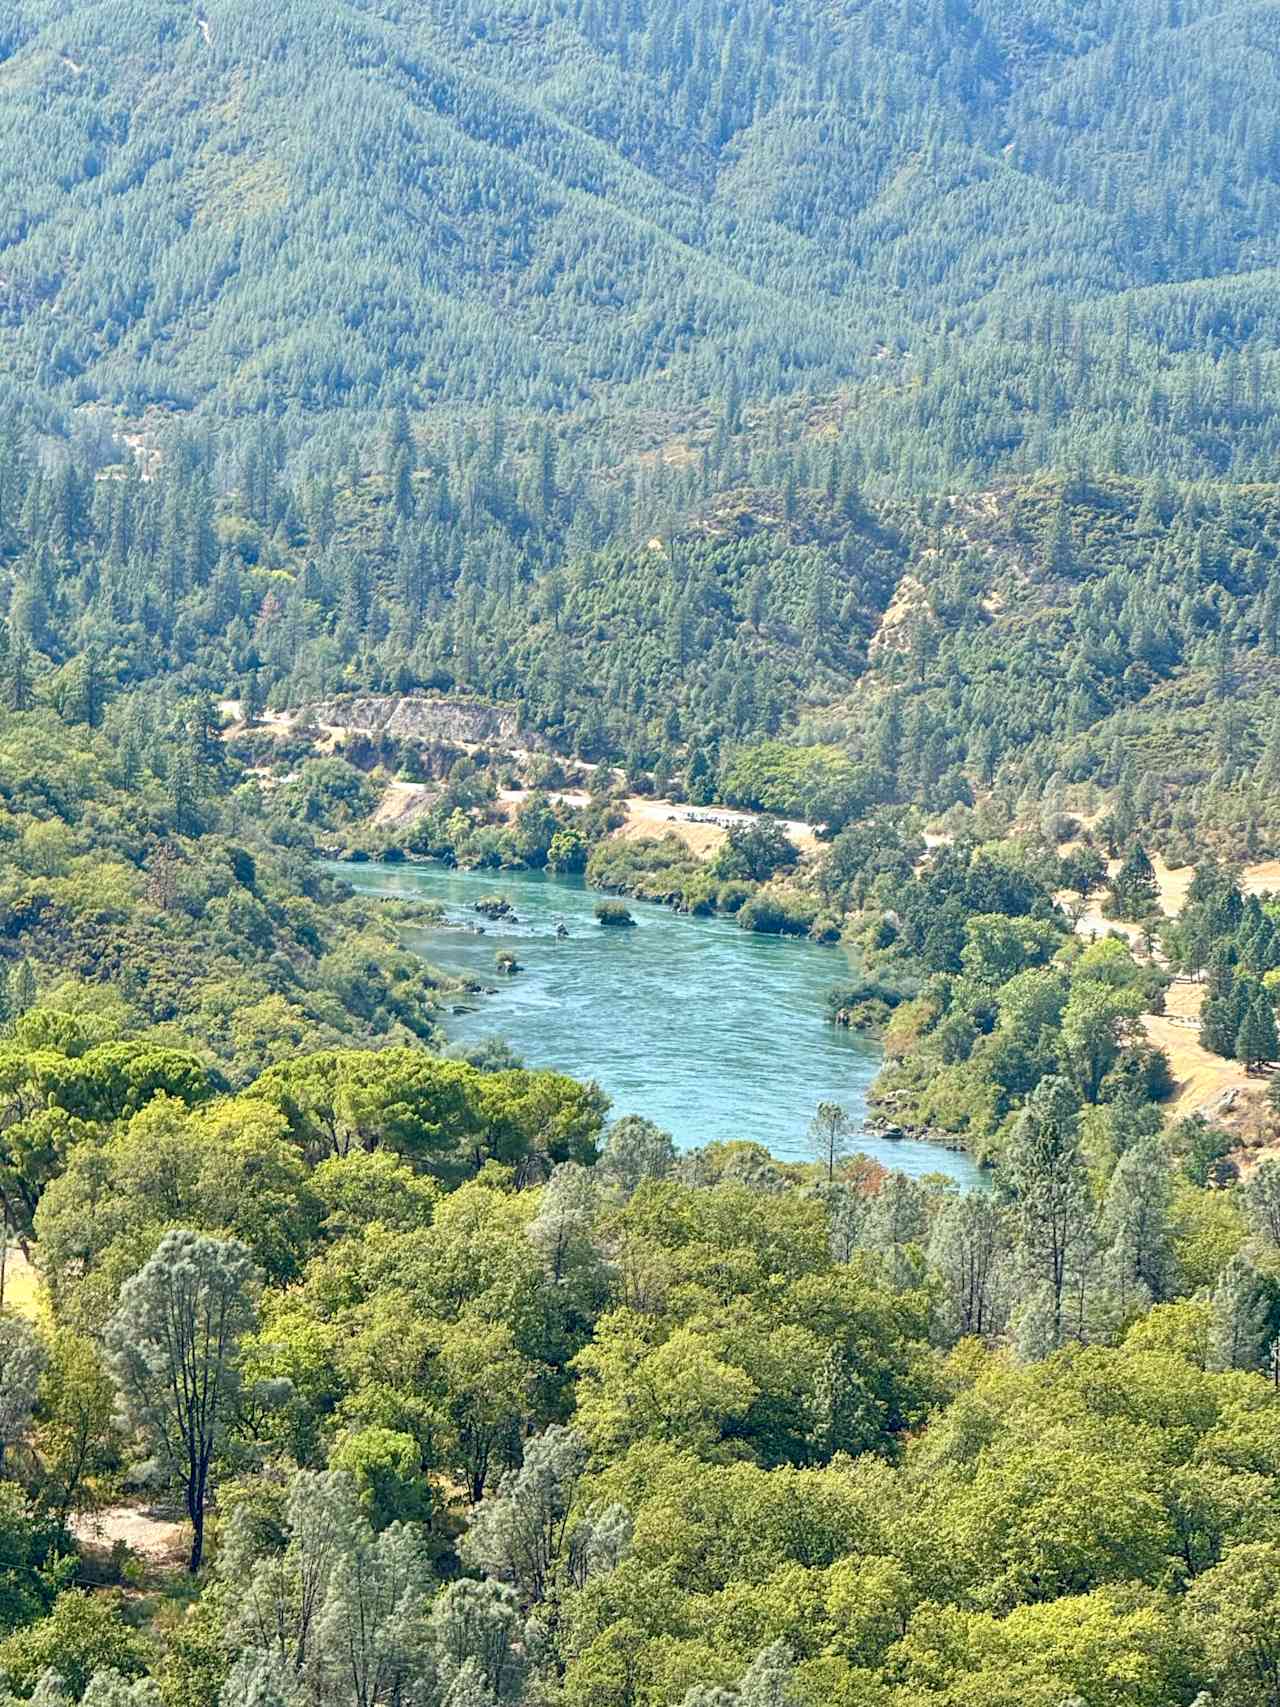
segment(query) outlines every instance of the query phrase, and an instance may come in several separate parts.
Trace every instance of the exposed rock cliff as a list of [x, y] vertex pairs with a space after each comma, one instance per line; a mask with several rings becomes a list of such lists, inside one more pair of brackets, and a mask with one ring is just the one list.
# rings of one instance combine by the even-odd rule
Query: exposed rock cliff
[[413, 696], [350, 695], [320, 701], [306, 707], [299, 713], [298, 722], [373, 735], [384, 733], [400, 739], [478, 744], [502, 743], [527, 747], [541, 744], [527, 732], [519, 733], [516, 708], [466, 700]]

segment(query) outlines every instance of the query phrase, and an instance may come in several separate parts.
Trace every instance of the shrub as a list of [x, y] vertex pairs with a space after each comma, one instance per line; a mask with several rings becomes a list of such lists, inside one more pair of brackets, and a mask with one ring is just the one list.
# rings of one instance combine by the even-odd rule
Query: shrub
[[684, 907], [691, 914], [697, 916], [707, 916], [716, 913], [718, 886], [710, 873], [705, 873], [687, 883], [684, 890]]
[[305, 761], [294, 779], [276, 790], [271, 799], [272, 815], [323, 829], [333, 829], [367, 817], [377, 802], [378, 790], [358, 769], [338, 758], [318, 758]]
[[820, 913], [813, 921], [809, 933], [813, 940], [824, 945], [830, 945], [839, 941], [842, 933], [842, 920], [836, 915], [829, 913]]
[[731, 879], [721, 884], [717, 893], [717, 905], [720, 911], [732, 915], [737, 913], [754, 892], [753, 886], [748, 882], [738, 879]]
[[419, 1448], [412, 1436], [374, 1424], [341, 1437], [330, 1456], [331, 1469], [345, 1471], [355, 1479], [361, 1502], [375, 1530], [381, 1530], [394, 1521], [423, 1521], [431, 1515], [432, 1503], [431, 1487], [421, 1472]]
[[623, 928], [633, 926], [635, 922], [628, 908], [622, 902], [611, 900], [602, 900], [596, 904], [594, 911], [596, 919], [601, 926], [612, 928]]
[[736, 822], [730, 826], [727, 840], [714, 857], [711, 867], [718, 878], [727, 879], [738, 878], [762, 883], [780, 868], [794, 866], [799, 856], [797, 848], [789, 839], [783, 826], [774, 819], [757, 818], [746, 822]]
[[784, 897], [776, 893], [760, 892], [744, 903], [737, 913], [737, 922], [741, 928], [764, 934], [793, 935], [807, 935], [816, 915], [816, 906], [813, 902], [790, 896]]
[[826, 999], [827, 1017], [833, 1023], [854, 1030], [879, 1032], [886, 1026], [893, 1011], [910, 998], [907, 992], [894, 985], [871, 978], [864, 978], [833, 986], [828, 992]]
[[681, 839], [669, 831], [661, 838], [640, 838], [599, 843], [592, 853], [586, 868], [587, 882], [593, 886], [621, 893], [643, 895], [647, 898], [672, 898], [681, 896], [688, 885], [705, 875], [705, 869]]
[[474, 911], [494, 920], [512, 915], [511, 902], [503, 895], [494, 893], [483, 896], [472, 905]]
[[24, 1694], [32, 1689], [45, 1671], [55, 1669], [78, 1700], [95, 1671], [111, 1668], [127, 1678], [145, 1673], [151, 1652], [148, 1641], [128, 1625], [122, 1615], [123, 1603], [116, 1595], [92, 1595], [76, 1590], [61, 1593], [48, 1616], [8, 1637], [0, 1647], [0, 1664], [8, 1678]]

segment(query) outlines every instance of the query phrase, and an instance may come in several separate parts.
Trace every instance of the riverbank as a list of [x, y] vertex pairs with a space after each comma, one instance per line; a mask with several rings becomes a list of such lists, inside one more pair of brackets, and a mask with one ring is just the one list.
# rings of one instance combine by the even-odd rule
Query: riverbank
[[[923, 1144], [955, 1154], [962, 1154], [973, 1160], [970, 1151], [960, 1136], [941, 1129], [916, 1126], [908, 1123], [899, 1124], [870, 1112], [867, 1119], [867, 1130], [879, 1140], [888, 1143]], [[986, 1168], [985, 1162], [975, 1160], [974, 1166]], [[870, 1103], [874, 1109], [874, 1098]]]

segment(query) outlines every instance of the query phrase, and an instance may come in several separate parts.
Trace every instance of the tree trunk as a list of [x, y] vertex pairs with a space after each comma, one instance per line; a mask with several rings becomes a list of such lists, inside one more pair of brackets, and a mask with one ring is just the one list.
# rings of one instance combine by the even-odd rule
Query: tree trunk
[[208, 1462], [197, 1461], [187, 1488], [187, 1507], [192, 1526], [192, 1543], [188, 1568], [190, 1574], [195, 1575], [200, 1567], [203, 1555], [206, 1499], [208, 1479]]

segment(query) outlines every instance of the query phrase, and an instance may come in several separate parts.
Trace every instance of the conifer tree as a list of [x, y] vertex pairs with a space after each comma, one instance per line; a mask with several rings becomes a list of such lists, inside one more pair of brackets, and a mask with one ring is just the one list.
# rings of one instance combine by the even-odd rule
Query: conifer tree
[[1235, 1056], [1246, 1064], [1246, 1071], [1255, 1072], [1265, 1064], [1276, 1060], [1280, 1053], [1274, 1009], [1263, 993], [1259, 992], [1250, 998], [1235, 1039]]
[[1071, 1273], [1092, 1247], [1094, 1220], [1091, 1194], [1078, 1136], [1079, 1102], [1066, 1079], [1049, 1075], [1035, 1088], [1011, 1133], [1005, 1164], [1017, 1220], [1019, 1255], [1031, 1285], [1043, 1287], [1047, 1301], [1052, 1345], [1062, 1341], [1064, 1301]]
[[37, 998], [37, 986], [35, 974], [29, 958], [22, 957], [13, 973], [10, 986], [10, 1003], [12, 1015], [17, 1018], [34, 1006]]

